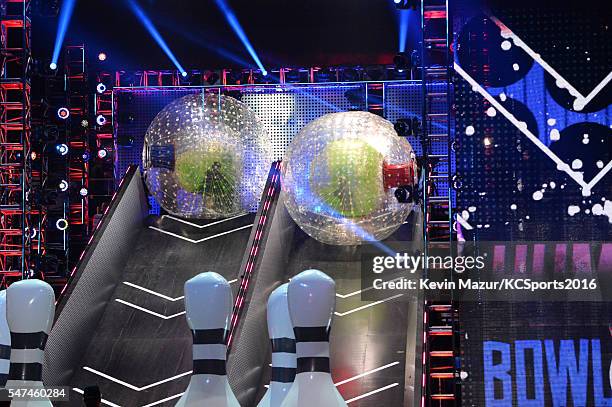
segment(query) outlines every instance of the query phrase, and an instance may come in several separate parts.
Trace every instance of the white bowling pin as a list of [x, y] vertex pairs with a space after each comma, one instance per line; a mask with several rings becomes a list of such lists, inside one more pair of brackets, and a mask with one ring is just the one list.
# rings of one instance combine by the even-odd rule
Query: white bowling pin
[[[50, 285], [40, 280], [33, 279], [19, 281], [10, 285], [6, 294], [6, 315], [11, 334], [11, 349], [9, 378], [6, 387], [43, 387], [42, 378], [42, 371], [44, 348], [53, 323], [55, 311], [55, 297], [54, 292]], [[52, 407], [50, 400], [22, 401], [12, 400], [11, 407]]]
[[4, 387], [8, 379], [8, 376], [10, 364], [11, 344], [10, 337], [10, 330], [6, 318], [6, 290], [1, 290], [0, 293], [0, 387]]
[[180, 407], [241, 407], [229, 384], [226, 372], [226, 356], [227, 350], [226, 341], [232, 309], [232, 293], [229, 283], [219, 274], [212, 272], [206, 272], [198, 275], [187, 281], [184, 286], [186, 317], [193, 334], [193, 372], [187, 389], [175, 406]]
[[289, 310], [296, 340], [297, 364], [297, 374], [293, 385], [283, 403], [281, 407], [339, 407], [347, 405], [333, 383], [330, 370], [329, 339], [333, 314], [335, 309], [335, 281], [319, 270], [306, 270], [291, 279], [288, 288], [288, 298]]
[[295, 339], [289, 313], [287, 296], [288, 284], [283, 284], [272, 292], [269, 297], [267, 305], [267, 321], [269, 336], [272, 343], [272, 369], [269, 387], [263, 398], [258, 405], [258, 407], [280, 407], [293, 383], [296, 372], [296, 356]]

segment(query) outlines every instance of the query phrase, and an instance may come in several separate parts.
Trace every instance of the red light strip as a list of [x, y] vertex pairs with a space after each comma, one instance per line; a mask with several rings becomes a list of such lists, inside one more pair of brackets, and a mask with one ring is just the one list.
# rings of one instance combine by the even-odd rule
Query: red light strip
[[228, 349], [231, 345], [238, 322], [238, 319], [245, 301], [247, 290], [257, 257], [262, 236], [267, 222], [268, 214], [277, 186], [277, 182], [280, 178], [279, 175], [281, 167], [281, 161], [277, 161], [272, 168], [275, 172], [270, 181], [263, 205], [256, 231], [250, 251], [234, 306], [230, 323], [230, 332], [228, 336], [227, 343]]

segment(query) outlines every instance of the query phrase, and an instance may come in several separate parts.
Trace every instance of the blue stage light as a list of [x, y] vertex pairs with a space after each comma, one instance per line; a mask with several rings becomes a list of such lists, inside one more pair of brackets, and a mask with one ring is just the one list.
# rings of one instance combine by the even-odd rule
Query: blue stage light
[[408, 23], [410, 14], [410, 10], [399, 10], [399, 52], [405, 52], [406, 48], [407, 37], [408, 31]]
[[68, 28], [71, 17], [75, 6], [76, 0], [64, 0], [60, 11], [58, 25], [54, 47], [52, 59], [50, 66], [50, 68], [54, 70], [56, 69], [66, 32]]
[[56, 145], [56, 152], [62, 156], [64, 156], [67, 154], [68, 154], [69, 149], [67, 145], [63, 143], [61, 144]]
[[143, 25], [151, 35], [160, 47], [166, 54], [176, 67], [183, 76], [186, 76], [187, 72], [185, 70], [178, 61], [164, 40], [161, 35], [155, 27], [152, 22], [144, 12], [140, 6], [133, 0], [129, 0], [128, 2], [132, 10], [138, 18]]
[[264, 76], [268, 74], [266, 69], [264, 67], [244, 31], [233, 12], [225, 0], [215, 0], [217, 5], [221, 10], [225, 16], [228, 22], [247, 50], [251, 56], [253, 60], [259, 68]]

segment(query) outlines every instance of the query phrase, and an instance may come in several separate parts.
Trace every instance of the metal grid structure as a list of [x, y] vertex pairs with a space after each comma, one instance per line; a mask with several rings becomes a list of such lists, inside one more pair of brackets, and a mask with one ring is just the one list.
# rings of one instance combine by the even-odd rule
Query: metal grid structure
[[113, 132], [113, 95], [112, 88], [114, 81], [114, 75], [107, 73], [99, 72], [96, 77], [96, 91], [94, 95], [94, 109], [93, 116], [95, 121], [90, 127], [90, 157], [89, 192], [89, 211], [95, 227], [108, 205], [115, 190], [114, 161], [116, 147]]
[[[423, 204], [425, 223], [424, 233], [425, 255], [434, 250], [453, 256], [453, 202], [452, 179], [454, 167], [451, 103], [452, 94], [451, 75], [451, 38], [448, 0], [421, 0], [421, 26], [422, 36], [421, 59], [422, 85], [422, 132], [424, 164], [423, 166], [424, 194]], [[460, 404], [459, 393], [456, 383], [458, 369], [455, 363], [457, 352], [458, 334], [456, 317], [457, 315], [452, 296], [447, 301], [439, 302], [425, 301], [423, 321], [424, 326], [423, 347], [422, 406], [452, 406]], [[453, 279], [454, 269], [425, 269], [426, 276], [442, 273], [445, 278]]]
[[[271, 137], [275, 159], [282, 159], [285, 150], [295, 134], [310, 121], [327, 113], [354, 110], [368, 110], [381, 114], [393, 123], [402, 118], [417, 116], [422, 105], [420, 81], [390, 81], [386, 82], [357, 82], [273, 85], [266, 84], [235, 86], [183, 87], [118, 87], [114, 88], [115, 98], [115, 109], [113, 113], [116, 140], [123, 140], [117, 145], [115, 174], [118, 181], [130, 164], [141, 164], [143, 139], [149, 124], [158, 112], [171, 101], [189, 94], [214, 91], [231, 96], [239, 96], [242, 101], [255, 111], [266, 127]], [[408, 139], [417, 154], [421, 155], [423, 151], [419, 137], [409, 135]]]
[[39, 224], [35, 218], [40, 212], [32, 209], [31, 198], [31, 163], [30, 124], [31, 116], [29, 71], [31, 60], [31, 39], [30, 0], [3, 0], [0, 4], [1, 11], [0, 22], [0, 53], [1, 57], [0, 98], [0, 183], [2, 187], [0, 195], [0, 272], [2, 276], [1, 285], [5, 286], [10, 280], [24, 277], [30, 266], [31, 247], [37, 244], [40, 237], [33, 225]]
[[88, 238], [89, 232], [88, 190], [89, 165], [87, 156], [89, 152], [88, 131], [89, 121], [89, 92], [87, 91], [88, 83], [84, 45], [67, 45], [65, 49], [65, 66], [67, 101], [67, 107], [70, 113], [70, 121], [67, 128], [66, 140], [69, 146], [68, 163], [68, 180], [70, 187], [69, 210], [68, 217], [69, 225], [70, 251], [68, 256], [69, 266], [74, 263], [84, 248]]

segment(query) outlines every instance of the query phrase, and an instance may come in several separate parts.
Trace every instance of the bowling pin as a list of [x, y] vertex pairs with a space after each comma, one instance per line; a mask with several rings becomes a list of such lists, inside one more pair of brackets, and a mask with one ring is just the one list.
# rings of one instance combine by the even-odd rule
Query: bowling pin
[[[6, 291], [6, 317], [11, 336], [10, 371], [6, 387], [43, 387], [42, 376], [43, 357], [45, 345], [54, 320], [55, 308], [55, 297], [54, 292], [50, 285], [40, 280], [33, 279], [19, 281], [10, 285]], [[35, 401], [15, 400], [11, 401], [11, 407], [53, 407], [48, 399], [43, 400], [39, 399]]]
[[229, 384], [226, 372], [226, 356], [227, 350], [226, 341], [232, 309], [232, 293], [229, 283], [219, 274], [212, 272], [206, 272], [198, 275], [187, 281], [184, 286], [186, 318], [193, 335], [193, 372], [187, 389], [175, 406], [180, 407], [241, 407]]
[[290, 280], [288, 287], [288, 302], [290, 315], [296, 340], [297, 370], [295, 381], [281, 407], [339, 407], [347, 405], [333, 383], [330, 368], [329, 339], [333, 314], [335, 309], [335, 281], [319, 270], [306, 270]]
[[269, 336], [272, 343], [272, 369], [269, 387], [261, 401], [259, 402], [258, 407], [279, 407], [286, 396], [293, 383], [296, 373], [296, 356], [295, 339], [288, 308], [287, 295], [288, 284], [283, 284], [272, 292], [269, 297], [267, 305], [267, 320]]
[[1, 290], [0, 293], [0, 387], [4, 387], [8, 379], [8, 376], [10, 364], [11, 344], [10, 337], [10, 332], [6, 318], [6, 290]]

